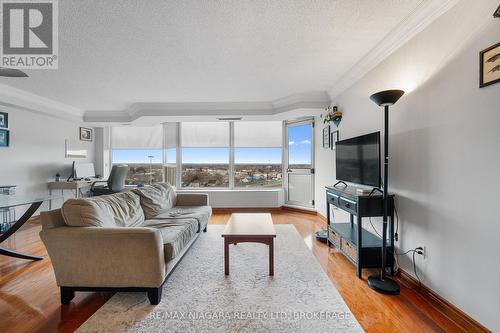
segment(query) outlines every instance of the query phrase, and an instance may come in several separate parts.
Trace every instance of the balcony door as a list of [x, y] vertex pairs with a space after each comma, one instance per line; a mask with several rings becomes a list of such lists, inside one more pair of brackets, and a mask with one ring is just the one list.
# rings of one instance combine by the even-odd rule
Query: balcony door
[[312, 208], [314, 207], [314, 119], [304, 121], [292, 122], [286, 122], [285, 160], [286, 180], [286, 204], [294, 206], [298, 206]]

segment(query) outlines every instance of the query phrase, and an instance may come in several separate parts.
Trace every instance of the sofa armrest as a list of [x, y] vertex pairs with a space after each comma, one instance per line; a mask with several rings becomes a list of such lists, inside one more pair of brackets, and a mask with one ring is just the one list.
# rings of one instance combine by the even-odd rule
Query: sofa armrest
[[58, 286], [75, 287], [142, 287], [157, 288], [165, 281], [165, 267], [163, 243], [160, 231], [152, 228], [134, 227], [127, 228], [123, 227], [110, 228], [94, 227], [71, 227], [67, 226], [41, 230], [40, 236], [47, 249], [54, 268]]
[[177, 197], [176, 206], [208, 206], [209, 204], [209, 199], [208, 194], [202, 193], [177, 193]]

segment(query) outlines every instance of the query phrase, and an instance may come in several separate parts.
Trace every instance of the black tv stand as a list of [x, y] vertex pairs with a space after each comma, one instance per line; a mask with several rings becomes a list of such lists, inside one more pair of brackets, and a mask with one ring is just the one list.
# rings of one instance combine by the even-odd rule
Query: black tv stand
[[338, 182], [334, 184], [333, 187], [337, 187], [338, 184], [343, 184], [346, 186], [343, 188], [347, 188], [348, 187], [347, 183], [346, 183], [343, 181], [336, 181]]
[[[362, 217], [379, 217], [383, 215], [383, 197], [380, 193], [372, 194], [362, 194], [357, 192], [354, 186], [339, 188], [332, 186], [326, 186], [326, 213], [328, 229], [327, 240], [327, 245], [332, 245], [349, 259], [352, 263], [356, 265], [356, 275], [361, 278], [362, 268], [378, 268], [382, 266], [381, 262], [382, 256], [381, 251], [382, 239], [362, 227]], [[388, 194], [388, 204], [389, 229], [387, 233], [388, 237], [386, 261], [386, 268], [390, 270], [391, 274], [394, 274], [394, 259], [392, 255], [394, 251], [394, 195]], [[350, 221], [340, 222], [331, 220], [330, 208], [330, 204], [350, 214]], [[381, 190], [375, 189], [371, 192], [377, 192]]]

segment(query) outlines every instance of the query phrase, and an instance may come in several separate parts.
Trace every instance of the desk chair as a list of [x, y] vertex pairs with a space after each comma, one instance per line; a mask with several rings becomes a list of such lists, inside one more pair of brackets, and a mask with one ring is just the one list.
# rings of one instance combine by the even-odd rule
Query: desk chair
[[[97, 181], [93, 182], [90, 190], [92, 195], [93, 196], [97, 196], [101, 195], [117, 193], [123, 191], [125, 187], [125, 182], [129, 169], [129, 165], [114, 165], [109, 176], [108, 180]], [[98, 183], [103, 183], [104, 181], [108, 185], [100, 186], [94, 186]]]

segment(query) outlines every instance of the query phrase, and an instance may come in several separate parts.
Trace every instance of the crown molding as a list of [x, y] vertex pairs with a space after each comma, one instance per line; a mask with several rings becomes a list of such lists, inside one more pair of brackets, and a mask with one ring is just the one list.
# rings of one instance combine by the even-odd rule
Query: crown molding
[[3, 107], [17, 109], [42, 114], [61, 119], [79, 122], [83, 122], [83, 110], [81, 110], [72, 106], [43, 97], [5, 84], [0, 84], [0, 103]]
[[459, 0], [424, 0], [422, 3], [395, 27], [389, 34], [364, 56], [349, 70], [341, 77], [329, 91], [329, 95], [332, 100], [349, 88], [390, 55], [423, 30], [436, 19], [453, 7]]
[[209, 117], [246, 116], [270, 116], [299, 109], [321, 109], [330, 105], [330, 100], [329, 95], [323, 91], [321, 92], [308, 92], [292, 95], [270, 102], [202, 102], [192, 103], [188, 102], [172, 103], [135, 103], [130, 108], [120, 111], [86, 111], [83, 117], [85, 122], [94, 123], [129, 123], [145, 117], [188, 117], [205, 116]]

